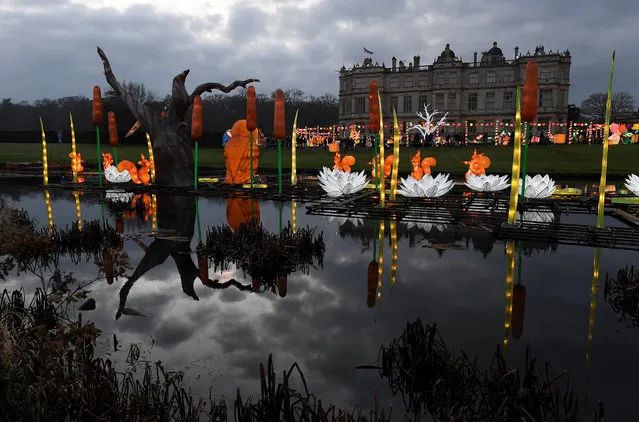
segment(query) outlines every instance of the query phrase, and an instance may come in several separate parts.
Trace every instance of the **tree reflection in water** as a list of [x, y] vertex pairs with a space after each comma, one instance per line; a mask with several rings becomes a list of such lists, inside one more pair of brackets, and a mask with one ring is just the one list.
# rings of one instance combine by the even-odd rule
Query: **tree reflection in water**
[[639, 272], [633, 266], [624, 268], [619, 270], [616, 277], [611, 277], [607, 273], [604, 288], [604, 298], [610, 305], [613, 310], [619, 317], [619, 321], [628, 321], [632, 327], [639, 327]]
[[[360, 369], [377, 368], [382, 378], [386, 379], [394, 395], [401, 394], [407, 411], [416, 416], [424, 413], [437, 421], [467, 421], [471, 420], [494, 421], [535, 420], [577, 421], [584, 420], [584, 414], [578, 410], [578, 394], [570, 388], [565, 373], [558, 376], [551, 375], [548, 362], [542, 371], [538, 369], [536, 359], [526, 350], [525, 366], [521, 370], [508, 367], [501, 346], [498, 346], [490, 366], [487, 370], [480, 369], [477, 358], [471, 360], [464, 352], [457, 352], [448, 348], [439, 333], [437, 325], [424, 325], [420, 319], [408, 323], [402, 334], [388, 345], [380, 348], [378, 366], [359, 366]], [[603, 405], [600, 401], [598, 410], [591, 415], [591, 420], [603, 421]]]

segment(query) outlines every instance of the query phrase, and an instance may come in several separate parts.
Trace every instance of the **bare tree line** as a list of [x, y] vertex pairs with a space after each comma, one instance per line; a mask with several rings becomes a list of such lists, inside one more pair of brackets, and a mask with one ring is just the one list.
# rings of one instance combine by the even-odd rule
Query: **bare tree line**
[[[0, 103], [0, 131], [38, 131], [40, 116], [47, 131], [66, 131], [69, 127], [69, 113], [73, 115], [75, 129], [82, 132], [94, 130], [92, 123], [92, 101], [89, 97], [73, 96], [54, 99], [41, 99], [30, 103], [25, 101], [14, 103], [11, 98], [3, 98]], [[301, 89], [290, 89], [285, 91], [287, 127], [292, 127], [295, 111], [299, 109], [298, 126], [328, 126], [336, 123], [338, 119], [338, 97], [328, 93], [318, 97], [306, 95]], [[203, 123], [205, 132], [222, 132], [231, 127], [234, 122], [245, 117], [246, 109], [246, 91], [242, 89], [233, 94], [211, 94], [203, 96], [204, 117]], [[110, 89], [104, 93], [104, 109], [115, 113], [119, 130], [126, 132], [136, 120], [122, 101]], [[124, 87], [140, 101], [156, 109], [159, 114], [164, 110], [170, 96], [160, 97], [141, 83], [133, 82], [123, 82]], [[258, 94], [258, 124], [267, 135], [273, 132], [274, 92], [269, 94]]]

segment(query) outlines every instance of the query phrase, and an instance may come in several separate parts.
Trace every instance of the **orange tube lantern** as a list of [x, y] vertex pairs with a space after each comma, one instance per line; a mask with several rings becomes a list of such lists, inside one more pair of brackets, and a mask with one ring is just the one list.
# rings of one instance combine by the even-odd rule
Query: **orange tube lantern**
[[198, 254], [197, 256], [198, 262], [198, 264], [199, 276], [202, 282], [204, 282], [208, 281], [209, 277], [209, 265], [207, 256]]
[[275, 93], [274, 121], [274, 137], [281, 140], [286, 138], [285, 106], [285, 99], [283, 91], [279, 88]]
[[257, 126], [257, 117], [256, 96], [256, 92], [254, 86], [249, 86], [247, 90], [247, 98], [246, 121], [246, 125], [249, 132], [256, 130]]
[[101, 90], [99, 86], [94, 86], [93, 91], [93, 110], [92, 119], [93, 125], [98, 126], [102, 125], [103, 119], [103, 105], [101, 93]]
[[378, 97], [378, 85], [377, 81], [373, 80], [370, 84], [369, 99], [369, 118], [370, 130], [375, 133], [380, 131], [380, 113]]
[[512, 326], [512, 334], [515, 339], [520, 339], [523, 334], [524, 320], [525, 308], [526, 288], [522, 285], [518, 284], [513, 287], [512, 304], [512, 312], [511, 316]]
[[530, 60], [527, 64], [523, 91], [523, 95], [521, 109], [521, 121], [531, 122], [535, 120], [537, 113], [538, 89], [538, 66], [536, 61]]
[[203, 133], [203, 105], [202, 100], [200, 95], [196, 95], [194, 98], [192, 115], [191, 136], [194, 141], [198, 141], [201, 140]]
[[370, 308], [374, 308], [376, 301], [376, 292], [378, 280], [378, 275], [379, 265], [377, 261], [374, 260], [369, 263], [368, 267], [367, 282], [367, 306]]
[[117, 126], [116, 120], [114, 112], [110, 111], [109, 113], [108, 111], [108, 124], [109, 136], [110, 144], [115, 147], [119, 144], [119, 142]]
[[280, 297], [286, 297], [287, 293], [287, 275], [285, 274], [279, 276], [277, 282], [278, 293]]

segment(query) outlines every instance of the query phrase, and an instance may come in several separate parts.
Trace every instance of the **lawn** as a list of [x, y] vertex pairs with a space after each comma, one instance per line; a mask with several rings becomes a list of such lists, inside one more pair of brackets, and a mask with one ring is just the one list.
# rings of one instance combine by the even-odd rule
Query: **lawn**
[[[602, 145], [558, 145], [556, 146], [535, 146], [530, 148], [528, 164], [528, 173], [548, 173], [555, 176], [564, 175], [582, 175], [596, 176], [600, 175]], [[422, 159], [428, 155], [438, 160], [434, 172], [448, 172], [454, 174], [463, 174], [468, 168], [461, 161], [470, 159], [474, 147], [456, 148], [423, 148], [421, 155]], [[608, 175], [624, 176], [637, 171], [639, 166], [639, 145], [616, 145], [610, 147], [608, 166]], [[0, 143], [0, 163], [31, 162], [41, 160], [41, 143]], [[323, 149], [311, 148], [298, 148], [297, 155], [298, 169], [319, 169], [323, 166], [332, 166], [333, 154]], [[483, 152], [493, 161], [488, 173], [510, 173], [512, 158], [512, 147], [491, 147], [477, 147], [478, 152]], [[223, 148], [200, 148], [200, 166], [211, 168], [224, 168]], [[69, 144], [50, 143], [48, 147], [48, 158], [50, 163], [59, 163], [68, 162], [68, 155], [71, 149]], [[139, 145], [123, 145], [117, 148], [119, 161], [125, 159], [137, 162], [141, 153], [147, 154], [147, 147]], [[355, 170], [370, 169], [368, 163], [372, 157], [370, 150], [360, 150], [353, 152], [342, 152], [356, 158]], [[277, 168], [277, 151], [273, 149], [261, 149], [259, 168]], [[91, 144], [78, 144], [77, 148], [92, 169], [96, 159], [96, 147]], [[400, 154], [400, 171], [407, 172], [411, 170], [410, 155], [415, 154], [415, 149], [403, 148]], [[283, 151], [284, 168], [290, 168], [291, 156], [290, 148]], [[106, 144], [102, 146], [102, 152], [112, 151], [110, 145]], [[386, 155], [392, 154], [392, 149], [386, 148]]]

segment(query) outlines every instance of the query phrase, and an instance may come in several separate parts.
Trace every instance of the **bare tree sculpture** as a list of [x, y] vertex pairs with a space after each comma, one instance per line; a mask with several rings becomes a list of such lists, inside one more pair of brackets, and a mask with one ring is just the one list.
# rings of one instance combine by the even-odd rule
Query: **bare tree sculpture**
[[427, 103], [424, 106], [424, 114], [418, 111], [416, 114], [424, 121], [425, 125], [423, 126], [418, 124], [413, 126], [408, 130], [418, 130], [424, 139], [429, 135], [435, 132], [440, 126], [444, 124], [448, 113], [447, 111], [440, 119], [437, 124], [433, 124], [433, 119], [437, 115], [442, 113], [435, 109], [434, 108], [432, 113], [429, 113]]
[[241, 81], [237, 80], [227, 86], [213, 82], [201, 84], [189, 95], [185, 87], [185, 80], [190, 70], [184, 70], [173, 79], [171, 100], [165, 118], [161, 118], [160, 113], [156, 113], [149, 107], [137, 101], [118, 81], [105, 54], [101, 48], [97, 46], [97, 51], [102, 60], [107, 81], [114, 91], [125, 103], [137, 120], [135, 127], [143, 126], [151, 136], [156, 172], [155, 183], [160, 186], [183, 187], [191, 186], [193, 182], [194, 172], [193, 142], [190, 136], [189, 124], [185, 120], [188, 109], [192, 104], [195, 96], [215, 90], [228, 93], [239, 87], [245, 87], [250, 83], [260, 81], [254, 78]]

